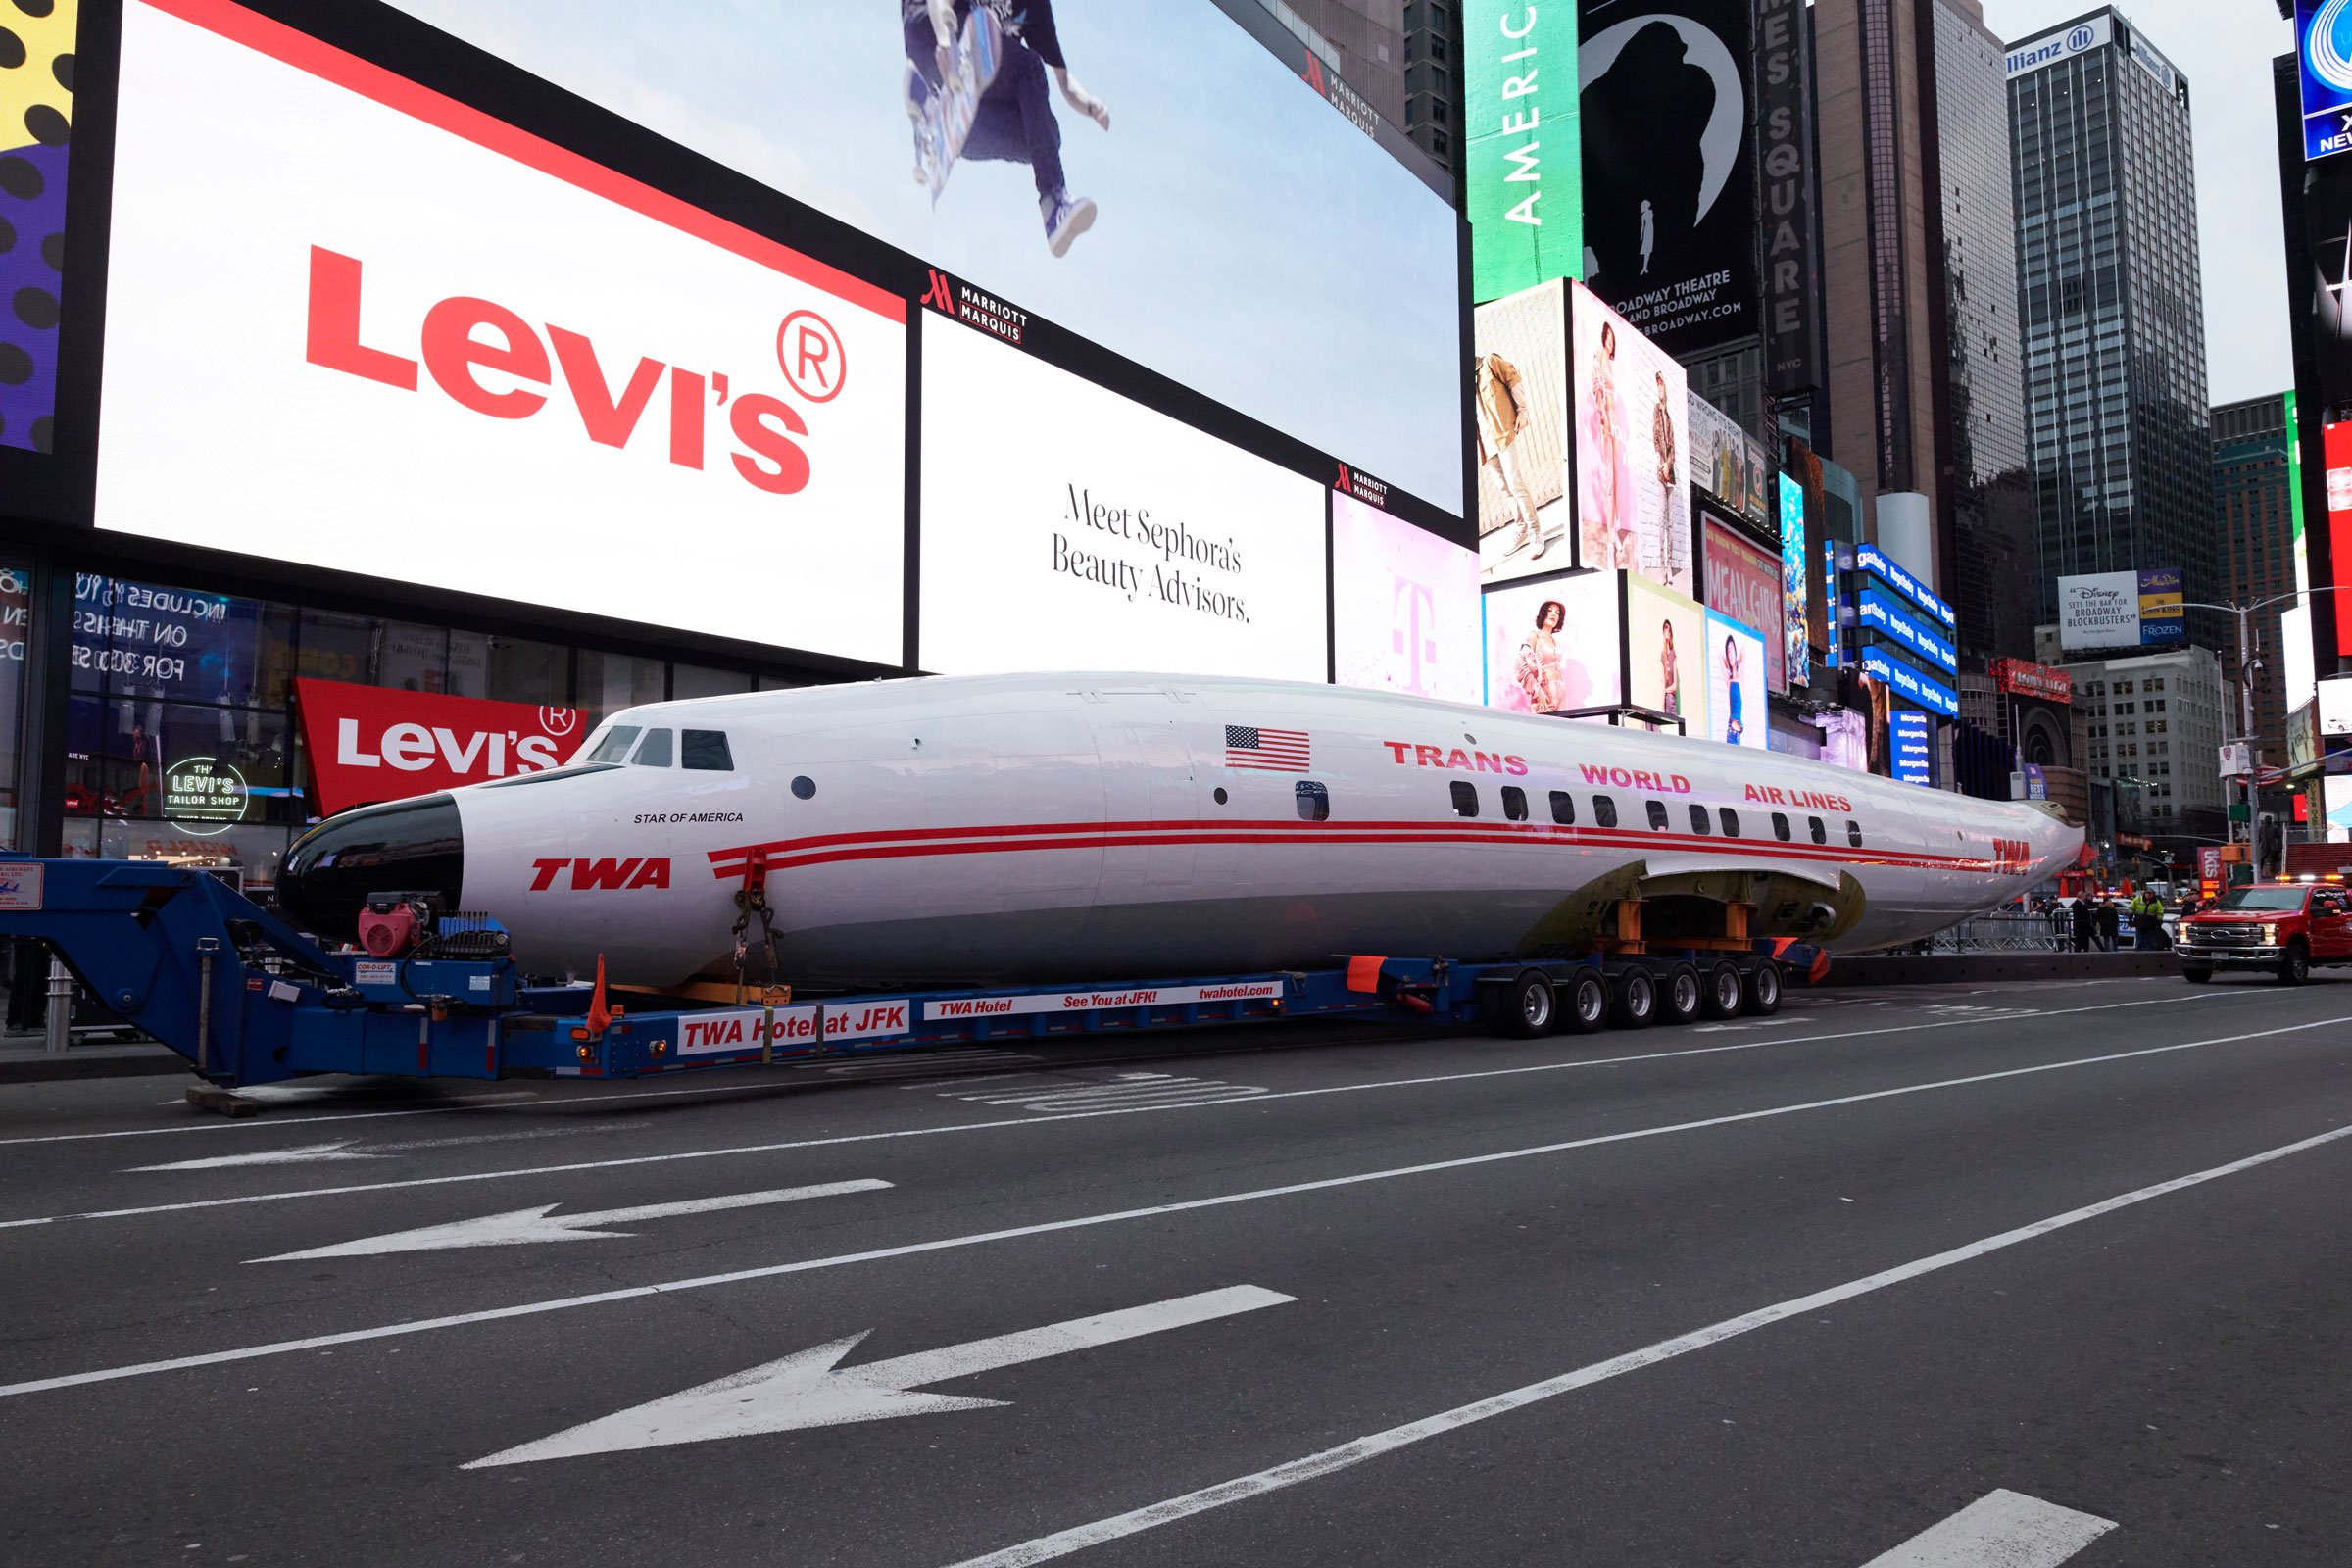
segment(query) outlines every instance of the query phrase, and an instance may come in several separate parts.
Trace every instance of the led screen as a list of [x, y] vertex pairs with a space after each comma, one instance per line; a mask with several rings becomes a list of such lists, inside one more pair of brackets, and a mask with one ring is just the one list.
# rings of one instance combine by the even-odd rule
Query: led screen
[[1889, 715], [1889, 736], [1892, 775], [1897, 781], [1929, 787], [1934, 785], [1934, 757], [1935, 725], [1931, 714], [1914, 710], [1897, 710]]
[[65, 224], [78, 0], [20, 0], [0, 24], [0, 445], [42, 452], [52, 451]]
[[1568, 295], [1565, 285], [1555, 280], [1478, 307], [1474, 320], [1475, 353], [1471, 368], [1474, 425], [1478, 461], [1477, 507], [1482, 575], [1493, 582], [1575, 564], [1568, 415], [1571, 395], [1567, 357]]
[[[1460, 511], [1458, 249], [1454, 209], [1207, 0], [1078, 0], [997, 8], [1016, 16], [963, 150], [937, 195], [912, 176], [919, 156], [910, 107], [932, 97], [938, 48], [924, 8], [824, 0], [671, 0], [657, 10], [632, 0], [393, 0], [404, 11], [1312, 445], [1454, 512]], [[1059, 199], [1080, 226], [1051, 239], [1044, 206]]]
[[1622, 703], [1618, 577], [1609, 573], [1589, 573], [1492, 588], [1484, 596], [1488, 705], [1517, 712], [1553, 713]]
[[1684, 734], [1701, 738], [1708, 733], [1706, 704], [1708, 679], [1704, 613], [1693, 601], [1629, 573], [1624, 576], [1629, 703], [1684, 720]]
[[1581, 284], [1571, 287], [1571, 354], [1580, 567], [1632, 570], [1685, 597], [1692, 591], [1687, 372]]
[[923, 405], [920, 667], [943, 674], [1106, 667], [1324, 681], [1328, 674], [1323, 487], [936, 314], [922, 315]]
[[1762, 682], [1764, 667], [1764, 638], [1747, 626], [1710, 609], [1705, 617], [1708, 695], [1706, 737], [1729, 744], [1767, 749], [1768, 727]]
[[1703, 601], [1708, 608], [1758, 630], [1766, 645], [1765, 662], [1757, 676], [1773, 690], [1786, 692], [1786, 644], [1780, 636], [1771, 635], [1782, 619], [1783, 579], [1780, 560], [1725, 525], [1710, 519], [1702, 522], [1701, 559]]
[[1462, 159], [1472, 238], [1474, 299], [1484, 302], [1547, 280], [1582, 275], [1587, 268], [1582, 223], [1581, 93], [1576, 7], [1527, 4], [1525, 0], [1468, 0], [1459, 7], [1463, 51]]
[[1331, 494], [1335, 675], [1340, 684], [1473, 704], [1483, 702], [1478, 560], [1471, 552], [1345, 494]]
[[905, 302], [220, 0], [124, 7], [96, 522], [102, 528], [892, 664], [902, 662]]
[[1790, 686], [1810, 685], [1809, 623], [1804, 490], [1797, 480], [1785, 473], [1779, 476], [1779, 509], [1784, 581], [1782, 628], [1785, 650], [1785, 674]]

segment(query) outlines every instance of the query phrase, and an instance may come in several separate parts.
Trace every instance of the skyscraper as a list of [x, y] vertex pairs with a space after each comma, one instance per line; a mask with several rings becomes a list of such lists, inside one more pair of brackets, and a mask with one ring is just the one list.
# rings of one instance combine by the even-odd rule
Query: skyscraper
[[1937, 574], [1961, 617], [1960, 652], [1972, 665], [1994, 656], [2030, 657], [2033, 623], [2011, 589], [2030, 544], [2011, 170], [2001, 44], [1984, 28], [1979, 0], [1820, 0], [1814, 8], [1828, 305], [1829, 390], [1838, 460], [1860, 476], [1867, 496], [1913, 490], [1928, 495]]
[[[2284, 395], [2277, 394], [2212, 409], [2212, 466], [2221, 593], [2229, 600], [2250, 602], [2291, 594], [2296, 588], [2289, 478], [2288, 428]], [[2252, 674], [2254, 736], [2269, 763], [2284, 763], [2286, 706], [2280, 621], [2286, 603], [2271, 605], [2254, 616], [2254, 638], [2263, 666]], [[2231, 636], [2225, 659], [2228, 671], [2245, 669], [2248, 658]]]
[[[2213, 539], [2212, 454], [2200, 291], [2188, 82], [2120, 12], [2106, 7], [2009, 48], [2007, 66], [2026, 362], [2026, 389], [2040, 618], [2055, 619], [2059, 575], [2178, 565], [2189, 601], [2214, 601], [2220, 586]], [[2212, 611], [2188, 612], [2187, 640], [2210, 649], [2228, 646], [2228, 618]]]

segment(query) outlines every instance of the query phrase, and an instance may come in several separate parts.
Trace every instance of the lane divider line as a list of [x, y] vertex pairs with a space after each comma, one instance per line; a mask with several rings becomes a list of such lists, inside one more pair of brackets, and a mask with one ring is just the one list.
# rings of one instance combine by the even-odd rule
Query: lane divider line
[[[859, 1264], [953, 1250], [1002, 1242], [1451, 1171], [1987, 1083], [2352, 1024], [2351, 1014], [2293, 1025], [1886, 1089], [1516, 1149], [895, 1246], [403, 1322], [0, 1385], [0, 1398], [417, 1334]], [[2295, 1147], [2307, 1147], [2352, 1132], [2349, 1127]]]

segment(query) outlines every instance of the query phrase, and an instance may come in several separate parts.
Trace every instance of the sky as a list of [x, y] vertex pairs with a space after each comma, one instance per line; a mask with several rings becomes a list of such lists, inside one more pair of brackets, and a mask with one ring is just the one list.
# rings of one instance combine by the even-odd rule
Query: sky
[[[2271, 61], [2293, 50], [2293, 25], [2278, 17], [2275, 0], [2127, 0], [2115, 8], [2189, 79], [2210, 402], [2216, 405], [2277, 392], [2292, 385]], [[2092, 0], [1982, 0], [1987, 26], [2007, 43], [2023, 41], [2095, 9]]]

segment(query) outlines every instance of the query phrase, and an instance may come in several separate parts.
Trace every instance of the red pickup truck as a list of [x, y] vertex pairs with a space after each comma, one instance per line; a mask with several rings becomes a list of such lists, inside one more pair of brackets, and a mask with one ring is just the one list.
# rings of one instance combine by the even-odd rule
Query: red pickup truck
[[2175, 943], [2184, 980], [2207, 983], [2218, 968], [2267, 969], [2287, 985], [2303, 983], [2313, 966], [2352, 964], [2352, 893], [2332, 885], [2275, 883], [2233, 888], [2211, 909], [2182, 919]]

